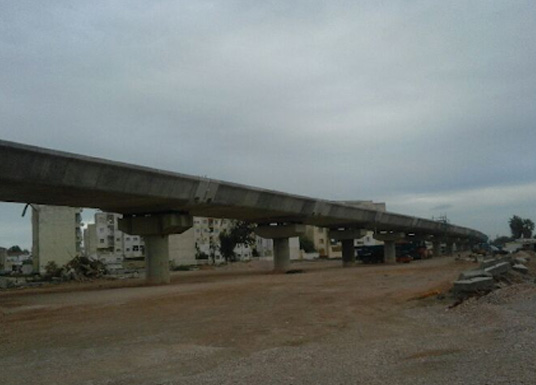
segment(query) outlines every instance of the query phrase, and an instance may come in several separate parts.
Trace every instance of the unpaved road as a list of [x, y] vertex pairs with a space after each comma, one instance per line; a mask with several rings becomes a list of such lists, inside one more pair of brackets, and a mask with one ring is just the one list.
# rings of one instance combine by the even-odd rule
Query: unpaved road
[[293, 268], [305, 270], [302, 274], [273, 275], [269, 272], [270, 264], [258, 262], [211, 270], [174, 273], [170, 286], [148, 287], [140, 280], [70, 284], [49, 288], [0, 292], [0, 384], [384, 384], [536, 384], [536, 290], [534, 285], [516, 285], [447, 311], [450, 300], [440, 301], [428, 294], [447, 289], [459, 272], [476, 266], [449, 257], [393, 266], [365, 266], [342, 269], [339, 261], [294, 263]]

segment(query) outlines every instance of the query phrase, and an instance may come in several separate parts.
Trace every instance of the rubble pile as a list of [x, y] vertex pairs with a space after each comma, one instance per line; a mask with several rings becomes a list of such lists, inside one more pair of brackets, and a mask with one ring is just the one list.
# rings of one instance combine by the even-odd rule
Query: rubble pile
[[63, 267], [59, 267], [53, 262], [49, 263], [46, 268], [45, 278], [51, 280], [58, 280], [67, 281], [71, 280], [82, 281], [92, 279], [99, 278], [107, 274], [107, 270], [105, 264], [100, 261], [81, 256], [77, 256], [70, 261]]
[[528, 266], [535, 256], [528, 252], [519, 252], [512, 255], [505, 255], [497, 257], [489, 257], [481, 261], [478, 268], [462, 272], [456, 281], [453, 282], [452, 294], [458, 301], [462, 301], [470, 297], [484, 295], [498, 288], [518, 283], [527, 282], [535, 283], [533, 274]]

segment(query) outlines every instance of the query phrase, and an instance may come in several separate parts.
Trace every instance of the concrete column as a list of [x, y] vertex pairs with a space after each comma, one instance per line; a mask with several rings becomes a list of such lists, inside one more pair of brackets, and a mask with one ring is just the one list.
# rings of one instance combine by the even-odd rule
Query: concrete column
[[144, 237], [145, 245], [146, 279], [148, 283], [157, 285], [162, 284], [167, 284], [170, 282], [168, 236], [153, 235]]
[[273, 238], [274, 254], [274, 272], [280, 273], [284, 273], [289, 270], [290, 266], [290, 257], [289, 238]]
[[433, 255], [434, 257], [438, 257], [441, 256], [441, 242], [439, 241], [433, 241]]
[[305, 234], [305, 226], [300, 224], [279, 224], [274, 226], [266, 225], [262, 225], [255, 228], [255, 233], [262, 238], [273, 239], [274, 245], [274, 272], [279, 273], [284, 273], [290, 269], [290, 253], [289, 238], [299, 236]]
[[356, 260], [354, 244], [354, 240], [352, 239], [346, 239], [341, 241], [342, 245], [342, 259], [343, 267], [349, 267], [355, 265]]
[[361, 238], [367, 234], [367, 231], [363, 229], [347, 228], [340, 229], [331, 229], [329, 232], [330, 239], [331, 238], [341, 242], [342, 246], [342, 263], [343, 267], [350, 267], [355, 265], [356, 260], [354, 244], [354, 239], [358, 239]]
[[384, 233], [375, 233], [373, 238], [384, 242], [384, 263], [388, 264], [392, 264], [396, 263], [396, 251], [395, 242], [405, 238], [405, 233], [401, 232], [386, 232]]
[[395, 241], [384, 241], [384, 263], [387, 264], [396, 264], [396, 250]]
[[447, 241], [446, 244], [446, 254], [447, 256], [451, 256], [453, 253], [454, 247], [454, 243], [451, 241]]
[[169, 261], [169, 241], [168, 236], [172, 234], [180, 234], [192, 227], [193, 223], [193, 219], [191, 216], [177, 213], [169, 213], [163, 214], [157, 213], [155, 214], [123, 217], [119, 220], [118, 225], [119, 229], [127, 234], [144, 236], [145, 245], [146, 279], [149, 284], [167, 284], [170, 282]]

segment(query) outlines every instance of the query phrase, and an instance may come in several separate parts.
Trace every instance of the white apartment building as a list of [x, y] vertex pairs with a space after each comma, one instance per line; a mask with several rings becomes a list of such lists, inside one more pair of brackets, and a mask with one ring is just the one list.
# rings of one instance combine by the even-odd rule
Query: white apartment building
[[[181, 234], [173, 234], [168, 237], [168, 245], [171, 265], [189, 265], [215, 263], [223, 262], [224, 258], [221, 254], [219, 237], [221, 233], [229, 229], [233, 220], [216, 218], [193, 217], [193, 227]], [[100, 212], [95, 214], [95, 223], [88, 225], [84, 233], [84, 247], [86, 255], [95, 257], [107, 263], [120, 263], [125, 259], [129, 259], [143, 257], [145, 245], [142, 237], [135, 235], [129, 235], [118, 230], [118, 221], [122, 215]], [[249, 260], [255, 257], [273, 257], [273, 244], [272, 240], [263, 239], [256, 236], [254, 246], [244, 245], [237, 245], [235, 252], [238, 260]], [[297, 238], [291, 240], [291, 259], [297, 259], [299, 255], [299, 243]]]
[[[232, 220], [216, 218], [194, 217], [193, 222], [193, 227], [182, 234], [171, 235], [169, 238], [170, 262], [175, 265], [187, 265], [211, 263], [213, 261], [217, 263], [225, 261], [220, 251], [220, 244], [219, 237], [221, 233], [229, 229], [232, 224]], [[273, 242], [256, 236], [254, 246], [244, 245], [237, 245], [234, 251], [238, 260], [249, 260], [255, 257], [269, 257], [273, 255]]]
[[100, 212], [96, 212], [94, 217], [96, 222], [87, 226], [84, 235], [84, 243], [86, 255], [97, 258], [108, 263], [121, 263], [123, 259], [140, 258], [144, 256], [145, 245], [141, 236], [126, 234], [119, 230], [118, 225], [118, 221], [122, 214]]
[[81, 228], [82, 224], [81, 219], [81, 215], [82, 209], [77, 208], [42, 205], [32, 205], [32, 252], [34, 268], [36, 272], [43, 273], [48, 262], [55, 262], [59, 267], [67, 263], [81, 252]]

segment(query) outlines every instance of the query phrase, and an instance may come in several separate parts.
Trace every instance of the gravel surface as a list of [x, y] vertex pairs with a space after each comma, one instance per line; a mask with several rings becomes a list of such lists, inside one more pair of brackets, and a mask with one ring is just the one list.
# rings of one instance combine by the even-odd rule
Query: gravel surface
[[453, 301], [447, 298], [440, 300], [431, 294], [447, 290], [460, 271], [477, 266], [447, 258], [394, 266], [362, 266], [341, 270], [339, 261], [296, 264], [305, 274], [271, 275], [264, 266], [250, 264], [223, 271], [203, 271], [174, 274], [172, 286], [146, 288], [139, 280], [124, 288], [101, 282], [42, 290], [0, 292], [0, 357], [3, 367], [0, 384], [291, 384], [536, 384], [536, 285], [521, 281], [481, 297], [469, 299], [457, 307], [449, 308]]

